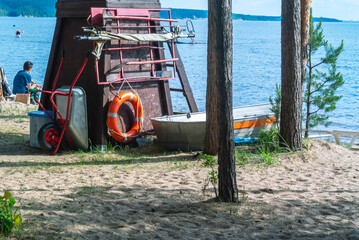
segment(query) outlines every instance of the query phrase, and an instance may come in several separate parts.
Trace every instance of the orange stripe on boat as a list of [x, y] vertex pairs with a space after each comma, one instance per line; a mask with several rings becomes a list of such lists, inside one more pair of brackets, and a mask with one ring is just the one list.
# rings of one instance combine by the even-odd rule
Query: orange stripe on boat
[[235, 130], [249, 128], [261, 127], [271, 125], [275, 123], [277, 119], [275, 118], [277, 117], [271, 117], [273, 118], [260, 119], [251, 121], [239, 122], [234, 122], [234, 128]]

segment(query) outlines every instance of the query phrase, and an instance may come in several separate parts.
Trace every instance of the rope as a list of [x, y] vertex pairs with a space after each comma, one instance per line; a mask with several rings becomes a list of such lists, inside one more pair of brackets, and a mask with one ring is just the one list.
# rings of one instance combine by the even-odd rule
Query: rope
[[[132, 90], [133, 94], [135, 94], [138, 100], [137, 102], [137, 106], [135, 110], [137, 112], [135, 112], [136, 114], [134, 115], [138, 115], [139, 111], [139, 105], [141, 102], [141, 100], [139, 94], [135, 91], [131, 85], [127, 80], [128, 79], [124, 79], [119, 89], [116, 94], [116, 96], [117, 98], [122, 89], [125, 83], [127, 83], [127, 84], [130, 88]], [[139, 122], [137, 119], [136, 123], [137, 121], [137, 128], [141, 131], [143, 127], [143, 123], [140, 129], [139, 126], [140, 128]], [[110, 128], [110, 132], [112, 131], [121, 136], [121, 135], [111, 129]], [[142, 113], [140, 117], [139, 115], [138, 117], [140, 120], [142, 117]]]
[[127, 84], [130, 88], [136, 95], [137, 97], [138, 95], [138, 93], [133, 89], [131, 85], [128, 81], [127, 79], [124, 79], [118, 91], [117, 92], [117, 96], [119, 94], [122, 89], [122, 88], [126, 82]]

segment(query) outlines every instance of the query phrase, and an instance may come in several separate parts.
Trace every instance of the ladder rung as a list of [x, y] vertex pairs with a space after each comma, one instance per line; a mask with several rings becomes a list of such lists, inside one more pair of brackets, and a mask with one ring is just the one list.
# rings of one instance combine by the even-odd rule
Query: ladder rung
[[183, 92], [184, 92], [184, 89], [178, 88], [170, 88], [170, 91]]
[[167, 67], [174, 67], [174, 65], [172, 64], [166, 64]]

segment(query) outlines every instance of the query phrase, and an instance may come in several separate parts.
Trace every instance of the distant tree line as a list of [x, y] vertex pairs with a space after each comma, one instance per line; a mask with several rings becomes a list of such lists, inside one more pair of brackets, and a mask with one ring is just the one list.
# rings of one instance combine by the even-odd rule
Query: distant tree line
[[55, 6], [56, 0], [16, 0], [17, 1], [11, 0], [1, 0], [0, 3], [0, 16], [21, 16], [44, 17], [54, 17], [55, 15], [55, 10], [56, 12]]
[[[172, 17], [172, 18], [177, 19], [207, 19], [208, 17], [208, 11], [206, 10], [181, 9], [180, 9], [171, 9]], [[269, 16], [251, 15], [239, 14], [233, 13], [232, 16], [234, 20], [258, 21], [281, 21], [281, 17], [279, 16]], [[341, 20], [330, 18], [322, 18], [323, 23], [324, 22], [342, 22]], [[314, 21], [319, 22], [321, 18], [314, 18]]]
[[[56, 0], [39, 0], [35, 1], [31, 0], [0, 0], [0, 16], [22, 16], [45, 17], [54, 17], [56, 11], [55, 6]], [[180, 9], [172, 9], [172, 18], [177, 19], [208, 19], [208, 10]], [[281, 21], [281, 16], [266, 16], [238, 14], [234, 13], [232, 16], [234, 20], [259, 21]], [[322, 18], [322, 22], [342, 22], [336, 19], [330, 18]], [[314, 18], [314, 21], [320, 21], [320, 18]], [[164, 13], [162, 17], [169, 17]]]

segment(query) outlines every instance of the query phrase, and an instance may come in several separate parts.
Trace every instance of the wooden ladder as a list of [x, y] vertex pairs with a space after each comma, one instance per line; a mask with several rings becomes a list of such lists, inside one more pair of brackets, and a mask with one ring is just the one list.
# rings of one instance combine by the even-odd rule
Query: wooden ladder
[[[181, 92], [182, 92], [188, 104], [189, 108], [191, 112], [198, 112], [197, 104], [196, 104], [191, 87], [189, 83], [187, 75], [185, 70], [184, 65], [179, 53], [178, 48], [176, 43], [174, 43], [174, 54], [175, 56], [172, 55], [172, 51], [170, 51], [172, 56], [172, 58], [178, 58], [178, 60], [176, 63], [176, 71], [181, 84], [182, 88], [170, 88], [170, 91]], [[169, 49], [173, 48], [172, 47], [172, 43], [167, 41]], [[174, 66], [171, 64], [167, 64], [167, 66], [172, 67]]]

